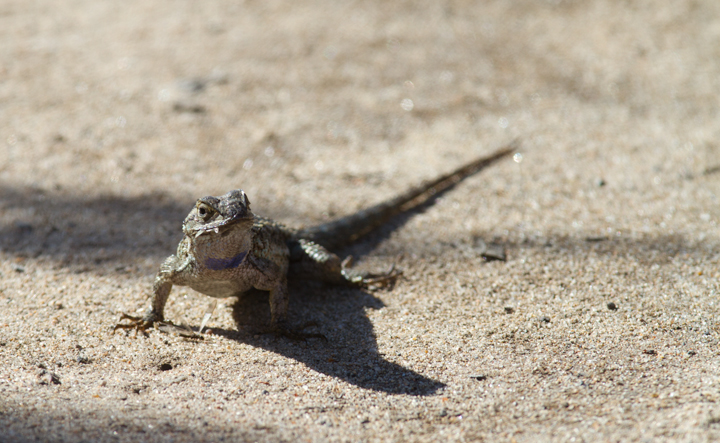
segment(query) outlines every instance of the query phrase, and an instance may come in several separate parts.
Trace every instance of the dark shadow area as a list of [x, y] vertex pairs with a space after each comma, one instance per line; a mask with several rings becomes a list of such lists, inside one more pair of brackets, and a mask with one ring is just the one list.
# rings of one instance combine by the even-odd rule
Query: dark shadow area
[[322, 333], [328, 341], [317, 338], [303, 340], [294, 340], [269, 334], [258, 334], [269, 324], [270, 316], [268, 293], [260, 291], [250, 291], [233, 304], [233, 314], [238, 330], [213, 329], [213, 332], [233, 340], [268, 350], [301, 362], [321, 373], [338, 378], [361, 388], [393, 394], [401, 394], [423, 396], [432, 395], [444, 385], [385, 359], [378, 352], [373, 326], [364, 312], [365, 308], [378, 309], [384, 306], [381, 300], [368, 293], [356, 289], [325, 288], [311, 284], [303, 289], [297, 285], [291, 286], [290, 322], [294, 325], [312, 324], [305, 332]]
[[[157, 258], [158, 264], [166, 257], [174, 252], [181, 237], [181, 224], [195, 201], [177, 202], [163, 194], [157, 193], [134, 197], [104, 196], [88, 198], [30, 188], [18, 189], [0, 185], [0, 250], [20, 256], [34, 257], [43, 256], [59, 261], [62, 266], [77, 266], [90, 267], [109, 262], [120, 265], [122, 260], [131, 257], [146, 257]], [[393, 217], [379, 227], [352, 244], [343, 245], [344, 248], [353, 247], [353, 254], [359, 256], [366, 255], [414, 216], [427, 210], [441, 197], [461, 182], [456, 182], [431, 195], [419, 205]], [[266, 204], [258, 206], [257, 213], [264, 216], [272, 216], [269, 212]]]
[[[19, 189], [0, 187], [0, 249], [5, 252], [24, 257], [37, 257], [42, 256], [58, 261], [60, 266], [93, 268], [108, 262], [121, 265], [140, 257], [157, 258], [158, 264], [165, 257], [173, 253], [182, 234], [180, 229], [182, 221], [194, 202], [176, 202], [161, 194], [152, 194], [131, 198], [108, 196], [88, 198], [60, 193], [52, 194], [31, 188]], [[154, 269], [142, 271], [155, 273]]]
[[[166, 257], [174, 252], [182, 236], [181, 227], [182, 222], [195, 201], [177, 202], [162, 194], [150, 194], [136, 197], [105, 196], [88, 198], [60, 193], [51, 193], [33, 188], [17, 189], [0, 186], [0, 250], [21, 257], [45, 257], [58, 261], [60, 266], [91, 268], [108, 263], [123, 265], [129, 259], [140, 257], [157, 259], [158, 265]], [[362, 249], [354, 251], [355, 255], [369, 252], [407, 222], [413, 216], [429, 208], [442, 193], [438, 193], [430, 200], [412, 210], [397, 216], [377, 230], [362, 239]], [[143, 272], [155, 273], [156, 269], [144, 269]], [[271, 215], [261, 209], [257, 211], [261, 215]]]
[[[181, 222], [193, 206], [193, 201], [182, 202], [176, 201], [163, 194], [151, 194], [135, 197], [104, 196], [87, 198], [82, 196], [62, 193], [51, 193], [31, 188], [16, 189], [0, 185], [0, 250], [18, 257], [45, 257], [56, 262], [59, 267], [102, 273], [108, 272], [108, 264], [120, 267], [136, 266], [139, 273], [154, 274], [163, 259], [174, 252], [181, 237]], [[679, 234], [654, 235], [638, 238], [585, 236], [581, 233], [572, 236], [562, 233], [548, 233], [518, 241], [503, 238], [483, 239], [501, 244], [508, 249], [542, 249], [568, 255], [583, 255], [590, 253], [613, 256], [631, 256], [644, 264], [665, 262], [680, 253], [708, 254], [702, 242], [690, 240]], [[414, 216], [428, 209], [444, 193], [437, 193], [427, 201], [413, 209], [398, 215], [357, 242], [334, 252], [343, 257], [349, 253], [357, 257], [368, 254]], [[453, 250], [458, 245], [447, 243], [429, 246], [433, 235], [423, 236], [421, 241], [403, 247], [401, 251], [421, 254], [428, 248], [434, 253]], [[260, 202], [258, 213], [269, 216], [287, 210]], [[461, 243], [472, 243], [473, 239], [469, 236], [457, 240]]]
[[90, 401], [93, 405], [92, 409], [72, 407], [46, 409], [28, 414], [26, 405], [5, 401], [0, 409], [0, 442], [7, 443], [55, 442], [59, 443], [94, 442], [172, 441], [179, 436], [184, 436], [183, 441], [204, 442], [238, 442], [277, 441], [277, 429], [272, 426], [209, 426], [212, 420], [202, 416], [202, 411], [192, 414], [186, 414], [182, 423], [171, 416], [159, 417], [157, 411], [147, 411], [153, 406], [137, 407], [128, 407], [126, 401], [117, 400], [111, 403]]
[[[120, 267], [128, 266], [138, 258], [152, 258], [159, 264], [166, 257], [174, 252], [182, 235], [181, 226], [183, 219], [192, 208], [194, 201], [178, 202], [163, 194], [157, 193], [135, 197], [105, 196], [87, 198], [82, 196], [63, 193], [51, 193], [40, 189], [26, 188], [17, 189], [0, 185], [0, 250], [22, 257], [46, 257], [57, 262], [62, 267], [100, 272], [108, 264]], [[369, 253], [414, 216], [425, 211], [433, 205], [436, 200], [455, 187], [455, 183], [428, 197], [426, 201], [413, 208], [395, 216], [357, 241], [334, 251], [343, 257], [343, 249], [350, 250], [354, 256], [360, 257]], [[258, 214], [272, 217], [273, 211], [266, 205], [259, 205]], [[155, 274], [156, 269], [144, 269], [140, 272]]]

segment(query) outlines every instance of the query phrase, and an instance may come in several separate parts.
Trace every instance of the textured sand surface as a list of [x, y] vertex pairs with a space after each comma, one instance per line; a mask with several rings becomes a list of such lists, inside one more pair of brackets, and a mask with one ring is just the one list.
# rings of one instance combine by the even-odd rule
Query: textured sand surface
[[[716, 0], [404, 2], [151, 1], [5, 0], [0, 5], [0, 441], [51, 441], [152, 442], [243, 441], [714, 441], [720, 439], [720, 397], [718, 276], [720, 167], [718, 95], [720, 88], [720, 4]], [[267, 300], [222, 300], [202, 341], [154, 331], [147, 337], [111, 331], [121, 314], [145, 310], [154, 273], [180, 240], [180, 224], [196, 198], [242, 187], [249, 195], [255, 212], [297, 226], [321, 222], [378, 202], [518, 138], [523, 156], [501, 162], [460, 184], [423, 212], [395, 222], [348, 250], [369, 270], [397, 264], [406, 274], [393, 289], [371, 292], [303, 283], [292, 287], [291, 321], [314, 321], [329, 340], [294, 341], [253, 333], [247, 325], [267, 317]], [[165, 317], [198, 328], [209, 299], [186, 288], [174, 288]], [[485, 262], [480, 255], [484, 242], [504, 246], [508, 260]]]

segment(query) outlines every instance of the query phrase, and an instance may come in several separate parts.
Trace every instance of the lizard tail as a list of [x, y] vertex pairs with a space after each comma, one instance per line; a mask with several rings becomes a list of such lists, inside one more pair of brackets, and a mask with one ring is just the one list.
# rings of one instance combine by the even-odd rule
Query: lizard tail
[[310, 240], [332, 250], [349, 244], [384, 224], [390, 219], [400, 214], [418, 207], [433, 197], [449, 190], [462, 180], [476, 173], [510, 154], [518, 148], [518, 141], [513, 141], [508, 145], [488, 156], [476, 160], [454, 171], [412, 189], [397, 197], [341, 218], [316, 226], [300, 230], [296, 234], [298, 238]]

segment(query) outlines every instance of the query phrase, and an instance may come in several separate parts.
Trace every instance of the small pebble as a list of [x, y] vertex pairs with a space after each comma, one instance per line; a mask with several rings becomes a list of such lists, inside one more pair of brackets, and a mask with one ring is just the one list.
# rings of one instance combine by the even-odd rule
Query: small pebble
[[20, 234], [26, 234], [31, 233], [34, 229], [32, 225], [28, 223], [22, 222], [15, 222], [15, 227]]
[[507, 259], [506, 253], [504, 248], [499, 245], [489, 244], [484, 251], [481, 252], [480, 256], [487, 261], [491, 261], [495, 260], [500, 261], [506, 261]]
[[546, 323], [550, 323], [551, 319], [547, 316], [543, 316], [538, 319], [542, 322]]
[[189, 79], [178, 81], [177, 84], [178, 88], [187, 92], [196, 93], [204, 90], [208, 83], [207, 79], [198, 78], [194, 79]]
[[585, 241], [590, 242], [600, 242], [608, 240], [608, 237], [606, 236], [589, 236], [585, 238]]
[[607, 307], [609, 310], [613, 310], [613, 311], [618, 309], [618, 306], [613, 302], [609, 302], [608, 304], [607, 302]]
[[643, 351], [643, 353], [647, 355], [656, 355], [657, 353], [658, 352], [652, 349], [648, 349]]
[[185, 375], [181, 375], [168, 380], [168, 384], [177, 384], [181, 383], [186, 380], [187, 380], [187, 376]]
[[515, 312], [515, 309], [512, 307], [505, 307], [504, 310], [506, 314], [511, 314]]
[[500, 261], [506, 261], [506, 254], [505, 249], [502, 245], [493, 243], [487, 243], [481, 238], [474, 238], [474, 246], [475, 250], [479, 252], [480, 256], [487, 261], [499, 260]]
[[206, 112], [206, 108], [202, 105], [193, 103], [177, 102], [173, 104], [173, 109], [175, 112], [182, 113], [201, 114]]
[[38, 375], [39, 381], [38, 379], [39, 384], [44, 385], [48, 385], [53, 384], [60, 385], [61, 383], [60, 379], [58, 375], [51, 372], [45, 371], [44, 370]]

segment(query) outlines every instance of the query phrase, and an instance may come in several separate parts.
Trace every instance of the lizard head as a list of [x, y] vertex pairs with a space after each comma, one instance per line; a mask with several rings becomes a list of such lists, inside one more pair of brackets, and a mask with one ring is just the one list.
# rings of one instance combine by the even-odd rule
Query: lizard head
[[183, 230], [186, 235], [193, 237], [197, 237], [206, 233], [220, 233], [231, 227], [248, 221], [252, 222], [254, 215], [250, 209], [250, 203], [244, 191], [237, 189], [218, 197], [209, 196], [198, 199], [194, 207], [183, 222]]

